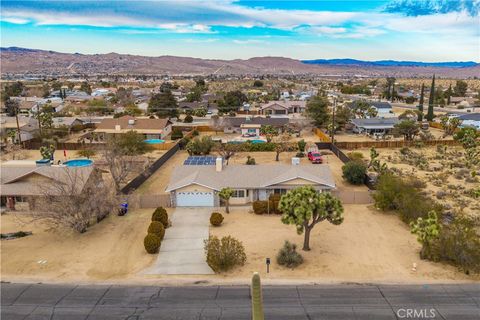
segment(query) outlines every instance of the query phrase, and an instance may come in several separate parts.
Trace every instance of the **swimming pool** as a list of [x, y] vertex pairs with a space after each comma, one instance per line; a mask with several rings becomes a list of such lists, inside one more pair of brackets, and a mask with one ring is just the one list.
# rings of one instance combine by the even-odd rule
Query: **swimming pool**
[[93, 164], [93, 160], [87, 159], [74, 159], [64, 162], [63, 164], [69, 167], [83, 167], [90, 166]]
[[256, 139], [254, 140], [250, 140], [253, 144], [264, 143], [267, 141]]
[[166, 141], [165, 140], [159, 139], [147, 139], [143, 141], [146, 142], [148, 144], [162, 144]]

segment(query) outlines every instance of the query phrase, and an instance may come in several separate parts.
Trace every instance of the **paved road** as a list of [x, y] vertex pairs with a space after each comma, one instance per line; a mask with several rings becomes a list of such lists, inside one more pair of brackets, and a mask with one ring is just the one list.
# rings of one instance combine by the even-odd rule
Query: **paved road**
[[[198, 286], [194, 287], [100, 286], [88, 286], [1, 283], [1, 320], [28, 319], [129, 319], [250, 319], [250, 305], [249, 288], [245, 286]], [[433, 319], [474, 320], [480, 319], [480, 283], [459, 285], [409, 285], [399, 286], [377, 285], [358, 285], [264, 286], [263, 291], [266, 319], [364, 319], [368, 320], [385, 319]]]
[[157, 260], [151, 267], [144, 272], [146, 274], [168, 274], [172, 275], [201, 274], [213, 274], [212, 270], [205, 261], [204, 244], [204, 240], [208, 238], [209, 234], [209, 219], [211, 212], [211, 208], [195, 208], [177, 207], [171, 217], [172, 222], [172, 226], [166, 230], [165, 236], [162, 242]]

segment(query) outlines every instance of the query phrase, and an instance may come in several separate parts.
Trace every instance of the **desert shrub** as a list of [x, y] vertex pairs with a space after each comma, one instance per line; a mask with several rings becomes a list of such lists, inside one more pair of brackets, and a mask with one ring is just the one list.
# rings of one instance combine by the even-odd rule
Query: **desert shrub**
[[266, 143], [244, 143], [242, 147], [242, 150], [244, 150], [247, 152], [260, 152], [275, 151], [275, 143], [268, 142]]
[[95, 150], [87, 149], [83, 149], [76, 152], [79, 157], [83, 157], [88, 158], [93, 157], [96, 153], [96, 151]]
[[406, 180], [407, 184], [411, 185], [412, 186], [417, 189], [422, 189], [426, 188], [427, 185], [426, 182], [414, 176], [409, 176]]
[[252, 203], [253, 210], [255, 214], [260, 215], [269, 213], [268, 212], [268, 201], [257, 200]]
[[224, 219], [223, 215], [221, 213], [217, 212], [213, 212], [211, 215], [210, 219], [210, 223], [214, 226], [220, 226], [222, 223]]
[[298, 266], [303, 263], [303, 258], [296, 250], [296, 245], [287, 241], [285, 241], [284, 245], [279, 251], [276, 258], [279, 265], [282, 265], [290, 268], [294, 268]]
[[296, 155], [296, 157], [300, 158], [305, 157], [305, 156], [304, 152], [297, 152]]
[[247, 158], [246, 165], [255, 165], [256, 163], [255, 158], [252, 157], [248, 155]]
[[161, 240], [163, 239], [165, 234], [165, 230], [164, 226], [161, 222], [157, 221], [152, 221], [149, 226], [148, 229], [148, 233], [154, 234], [158, 236]]
[[364, 182], [365, 176], [367, 169], [366, 165], [362, 162], [356, 161], [349, 161], [349, 162], [345, 164], [342, 168], [343, 176], [343, 178], [349, 182], [349, 183], [357, 185], [361, 184]]
[[278, 208], [281, 197], [281, 194], [271, 194], [269, 197], [269, 204], [268, 202], [270, 213], [281, 214], [280, 210]]
[[205, 242], [204, 250], [205, 249], [207, 264], [216, 272], [227, 271], [238, 265], [244, 265], [246, 261], [246, 254], [242, 243], [238, 240], [230, 236], [227, 236], [220, 239], [214, 236], [210, 236]]
[[183, 131], [182, 133], [181, 129], [175, 128], [172, 130], [171, 137], [172, 140], [177, 140], [183, 138]]
[[352, 160], [355, 161], [363, 161], [363, 157], [364, 158], [362, 153], [361, 152], [357, 152], [353, 151], [355, 152], [351, 152], [346, 155]]
[[191, 115], [187, 115], [184, 120], [185, 123], [192, 123], [193, 121], [193, 117]]
[[303, 138], [302, 140], [298, 141], [297, 144], [299, 152], [303, 154], [305, 150], [306, 146], [307, 143], [306, 143]]
[[211, 138], [210, 136], [204, 136], [202, 137], [197, 137], [192, 140], [186, 145], [186, 149], [189, 154], [192, 155], [208, 155], [212, 149], [214, 145], [214, 143]]
[[404, 179], [389, 173], [380, 176], [373, 196], [376, 207], [384, 211], [391, 210], [397, 210], [402, 220], [408, 223], [415, 221], [420, 217], [425, 217], [432, 210], [438, 213], [442, 209], [440, 205], [425, 196], [416, 188], [408, 182], [408, 179]]
[[465, 273], [476, 272], [480, 272], [480, 237], [478, 234], [478, 227], [472, 219], [458, 215], [451, 223], [443, 225], [439, 238], [433, 247], [433, 253], [437, 259], [451, 263], [461, 268]]
[[152, 221], [157, 221], [162, 223], [164, 227], [164, 228], [168, 228], [169, 225], [168, 216], [166, 209], [162, 207], [157, 207], [159, 208], [156, 208], [152, 215]]
[[199, 136], [200, 133], [199, 132], [197, 129], [194, 129], [192, 132], [192, 136], [194, 137]]
[[147, 253], [152, 254], [158, 253], [161, 243], [161, 239], [156, 234], [148, 233], [146, 237], [144, 239], [144, 246]]

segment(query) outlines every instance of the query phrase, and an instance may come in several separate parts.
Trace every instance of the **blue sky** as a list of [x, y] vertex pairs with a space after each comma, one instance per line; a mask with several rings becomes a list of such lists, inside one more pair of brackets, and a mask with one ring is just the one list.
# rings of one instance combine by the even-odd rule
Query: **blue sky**
[[328, 0], [316, 1], [232, 1], [228, 0], [196, 1], [68, 1], [1, 1], [1, 47], [15, 46], [75, 53], [107, 53], [112, 52], [145, 55], [149, 56], [174, 55], [218, 59], [250, 58], [256, 56], [282, 56], [300, 59], [333, 58], [352, 58], [368, 60], [392, 59], [399, 60], [443, 61], [480, 61], [480, 0], [407, 0], [347, 1]]

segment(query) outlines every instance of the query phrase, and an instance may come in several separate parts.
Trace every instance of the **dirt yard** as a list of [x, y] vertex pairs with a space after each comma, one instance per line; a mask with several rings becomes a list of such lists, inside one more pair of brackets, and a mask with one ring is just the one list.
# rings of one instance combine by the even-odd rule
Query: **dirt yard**
[[18, 279], [24, 281], [109, 281], [130, 279], [153, 262], [156, 256], [147, 254], [143, 247], [143, 240], [151, 218], [152, 210], [144, 209], [132, 212], [123, 217], [111, 216], [91, 228], [83, 235], [65, 230], [48, 231], [48, 224], [37, 222], [31, 222], [31, 218], [17, 214], [5, 214], [1, 216], [1, 232], [31, 231], [34, 235], [11, 240], [1, 240], [1, 280]]
[[[386, 163], [389, 168], [393, 168], [397, 170], [404, 176], [414, 176], [427, 184], [424, 189], [429, 196], [447, 207], [447, 210], [460, 211], [480, 217], [480, 202], [469, 194], [474, 190], [480, 190], [480, 181], [478, 178], [479, 167], [467, 169], [463, 163], [464, 156], [462, 147], [449, 146], [445, 151], [439, 152], [436, 147], [408, 148], [409, 152], [405, 154], [401, 154], [401, 149], [387, 149], [381, 148], [377, 149], [381, 163]], [[354, 152], [360, 152], [364, 155], [364, 159], [369, 159], [370, 155], [370, 149], [358, 149]], [[472, 172], [477, 172], [477, 176], [472, 176]]]
[[[246, 265], [221, 275], [224, 278], [247, 278], [253, 271], [259, 271], [265, 279], [284, 279], [305, 278], [323, 282], [419, 282], [461, 280], [474, 280], [450, 266], [421, 260], [418, 253], [421, 247], [414, 235], [410, 234], [408, 227], [393, 214], [380, 213], [364, 205], [345, 205], [345, 222], [337, 227], [323, 221], [312, 230], [310, 245], [312, 250], [308, 252], [302, 251], [303, 235], [297, 235], [294, 226], [282, 224], [278, 215], [260, 216], [248, 212], [247, 208], [234, 208], [231, 214], [224, 214], [225, 218], [222, 226], [210, 229], [212, 234], [218, 236], [230, 235], [242, 241], [245, 247], [248, 259]], [[286, 239], [296, 244], [305, 261], [302, 265], [295, 269], [290, 269], [277, 265], [275, 257]], [[270, 273], [266, 274], [265, 258], [270, 257], [272, 261]], [[417, 263], [417, 271], [412, 271], [412, 264]]]

